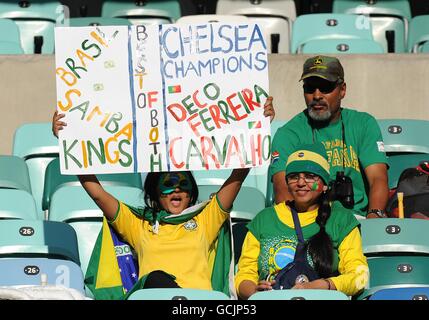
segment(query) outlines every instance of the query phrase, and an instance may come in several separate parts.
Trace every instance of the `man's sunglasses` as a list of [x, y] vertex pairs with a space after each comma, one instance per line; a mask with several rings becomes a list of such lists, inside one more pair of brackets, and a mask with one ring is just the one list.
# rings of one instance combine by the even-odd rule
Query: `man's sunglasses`
[[309, 94], [313, 94], [318, 88], [321, 93], [326, 94], [330, 93], [335, 90], [335, 89], [341, 82], [335, 81], [337, 82], [323, 81], [317, 82], [304, 82], [303, 86], [304, 92], [304, 93]]

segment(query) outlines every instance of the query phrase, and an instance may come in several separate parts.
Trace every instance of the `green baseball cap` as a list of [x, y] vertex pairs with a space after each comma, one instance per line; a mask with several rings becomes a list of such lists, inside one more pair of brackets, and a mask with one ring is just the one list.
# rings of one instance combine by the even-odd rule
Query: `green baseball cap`
[[298, 146], [293, 153], [290, 154], [287, 161], [285, 171], [286, 169], [286, 175], [293, 173], [309, 172], [317, 175], [323, 180], [325, 184], [328, 184], [330, 179], [330, 164], [329, 166], [326, 150], [322, 143], [318, 142], [314, 144], [306, 144]]
[[306, 60], [303, 67], [303, 72], [300, 81], [310, 77], [318, 77], [332, 82], [336, 82], [340, 79], [344, 81], [344, 71], [342, 66], [340, 62], [337, 58], [319, 55], [318, 56], [312, 57]]

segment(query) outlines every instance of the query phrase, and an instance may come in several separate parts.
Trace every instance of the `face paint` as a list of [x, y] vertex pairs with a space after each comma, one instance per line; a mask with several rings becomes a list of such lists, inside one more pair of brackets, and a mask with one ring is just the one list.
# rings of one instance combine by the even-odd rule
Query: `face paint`
[[317, 181], [313, 183], [311, 189], [313, 191], [321, 192], [323, 189], [323, 185], [318, 183], [318, 181]]
[[191, 181], [186, 173], [178, 172], [174, 172], [170, 173], [164, 173], [160, 176], [159, 183], [159, 189], [162, 194], [169, 194], [173, 192], [177, 188], [183, 191], [190, 192], [192, 191], [192, 185]]

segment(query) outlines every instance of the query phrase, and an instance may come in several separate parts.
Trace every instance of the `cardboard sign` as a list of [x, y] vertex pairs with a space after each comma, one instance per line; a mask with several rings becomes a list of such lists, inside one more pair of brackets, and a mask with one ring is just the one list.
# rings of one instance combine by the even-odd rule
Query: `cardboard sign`
[[269, 119], [263, 116], [263, 106], [268, 95], [268, 68], [266, 44], [259, 26], [255, 24], [216, 24], [180, 25], [173, 24], [153, 25], [55, 28], [57, 104], [58, 112], [66, 114], [64, 121], [68, 124], [59, 134], [61, 173], [66, 174], [75, 174], [230, 169], [268, 165], [271, 141]]

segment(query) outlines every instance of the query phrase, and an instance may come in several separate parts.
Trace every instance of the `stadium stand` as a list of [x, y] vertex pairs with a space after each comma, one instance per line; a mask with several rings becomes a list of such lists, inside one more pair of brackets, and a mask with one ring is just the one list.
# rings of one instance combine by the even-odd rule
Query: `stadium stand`
[[218, 0], [217, 4], [216, 13], [223, 15], [229, 14], [244, 15], [248, 17], [253, 22], [260, 24], [263, 30], [267, 45], [268, 52], [273, 53], [290, 53], [290, 41], [292, 25], [296, 17], [296, 11], [295, 2], [291, 0], [248, 1], [246, 0]]
[[[372, 29], [370, 22], [366, 22], [368, 18], [364, 16], [360, 16], [336, 13], [338, 14], [328, 13], [330, 14], [313, 14], [301, 15], [295, 20], [292, 31], [291, 46], [291, 53], [301, 53], [302, 47], [305, 43], [312, 40], [339, 39], [362, 39], [373, 40]], [[365, 25], [365, 28], [359, 27], [360, 24]]]
[[333, 0], [333, 13], [340, 13], [364, 15], [369, 17], [374, 37], [376, 41], [383, 45], [385, 52], [391, 52], [402, 53], [407, 51], [407, 41], [408, 25], [411, 18], [411, 8], [408, 0], [371, 1], [357, 0]]

